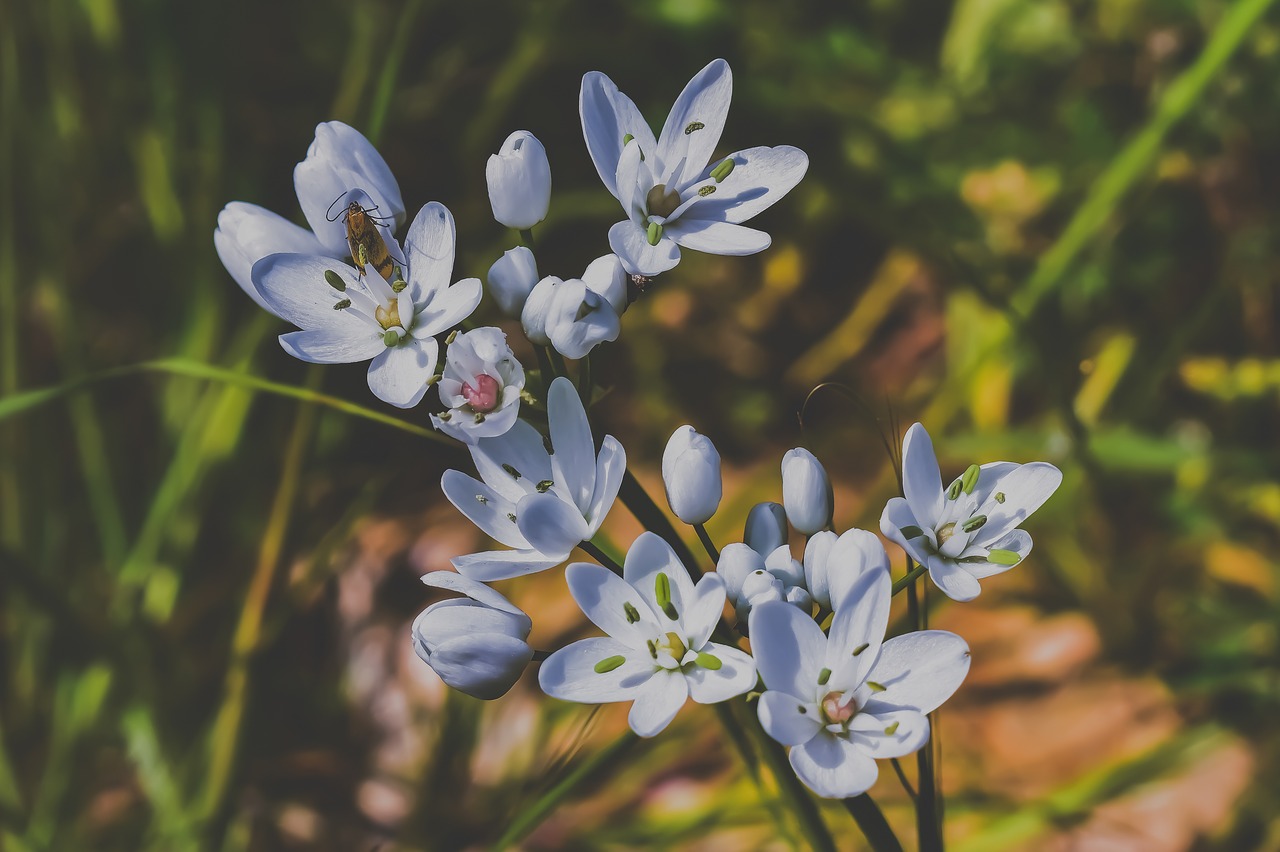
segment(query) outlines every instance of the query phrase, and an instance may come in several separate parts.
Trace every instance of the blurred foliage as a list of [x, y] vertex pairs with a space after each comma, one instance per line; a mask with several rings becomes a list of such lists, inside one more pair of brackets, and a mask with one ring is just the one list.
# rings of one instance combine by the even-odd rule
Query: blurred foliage
[[[922, 418], [956, 471], [972, 460], [1049, 458], [1068, 471], [1062, 490], [1032, 522], [1036, 553], [987, 594], [1043, 613], [1082, 612], [1101, 638], [1102, 669], [1161, 681], [1182, 732], [1139, 752], [1108, 755], [1029, 802], [993, 793], [987, 768], [949, 790], [953, 834], [972, 848], [1036, 847], [1233, 737], [1255, 757], [1247, 790], [1199, 842], [1226, 849], [1280, 845], [1278, 557], [1280, 541], [1280, 348], [1276, 285], [1280, 275], [1280, 17], [1265, 0], [877, 0], [864, 4], [748, 0], [480, 3], [372, 0], [197, 4], [136, 0], [11, 0], [0, 8], [0, 845], [5, 849], [449, 849], [490, 844], [514, 817], [620, 730], [618, 715], [538, 700], [531, 682], [490, 706], [444, 692], [407, 649], [406, 624], [428, 601], [415, 576], [478, 544], [434, 486], [464, 454], [341, 409], [299, 402], [321, 393], [376, 410], [360, 367], [306, 368], [269, 340], [282, 326], [256, 309], [222, 270], [209, 240], [221, 205], [237, 198], [298, 218], [290, 175], [319, 120], [343, 119], [375, 136], [412, 206], [439, 199], [459, 219], [459, 276], [480, 274], [515, 238], [490, 220], [483, 163], [513, 128], [532, 130], [549, 150], [556, 190], [537, 254], [542, 272], [571, 276], [602, 252], [619, 210], [598, 182], [582, 143], [575, 98], [582, 72], [605, 70], [656, 125], [688, 77], [715, 55], [730, 60], [737, 84], [722, 148], [795, 143], [812, 158], [808, 179], [758, 221], [775, 245], [752, 259], [690, 256], [626, 314], [621, 341], [600, 351], [595, 376], [612, 391], [598, 410], [648, 484], [666, 436], [685, 420], [712, 436], [726, 458], [728, 496], [710, 531], [729, 542], [752, 501], [777, 498], [777, 458], [787, 446], [810, 445], [838, 477], [838, 522], [873, 527], [894, 482], [879, 433]], [[687, 709], [670, 734], [635, 747], [591, 775], [570, 813], [534, 834], [534, 848], [764, 847], [777, 833], [773, 785], [739, 763], [704, 709]], [[585, 630], [552, 572], [514, 586], [549, 646]], [[895, 826], [911, 824], [887, 767], [877, 789]], [[98, 371], [164, 358], [188, 365], [92, 381]], [[225, 382], [201, 363], [286, 385], [293, 399], [252, 380]], [[88, 392], [18, 397], [25, 390], [74, 387]], [[852, 838], [846, 814], [832, 808], [827, 822]], [[401, 418], [426, 426], [425, 408]], [[617, 542], [635, 533], [617, 518]]]

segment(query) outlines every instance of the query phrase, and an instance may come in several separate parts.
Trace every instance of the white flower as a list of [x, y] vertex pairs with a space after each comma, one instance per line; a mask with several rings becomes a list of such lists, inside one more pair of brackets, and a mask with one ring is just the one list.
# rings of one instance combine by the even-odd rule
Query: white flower
[[520, 317], [527, 298], [539, 280], [535, 257], [530, 249], [521, 246], [507, 251], [490, 267], [487, 281], [490, 293], [498, 304], [500, 310], [507, 316]]
[[826, 610], [837, 611], [844, 607], [856, 582], [868, 572], [889, 570], [889, 561], [883, 545], [875, 534], [865, 530], [851, 529], [837, 537], [835, 533], [823, 530], [812, 535], [806, 543], [803, 562], [806, 585], [815, 602]]
[[764, 557], [745, 544], [734, 543], [726, 546], [721, 552], [716, 571], [725, 581], [729, 601], [734, 607], [737, 618], [745, 623], [752, 608], [767, 601], [786, 601], [808, 614], [812, 603], [812, 598], [805, 585], [805, 574], [801, 564], [794, 559], [787, 545], [781, 545]]
[[545, 149], [539, 140], [527, 131], [516, 131], [507, 138], [498, 153], [489, 157], [486, 168], [489, 195], [495, 220], [508, 227], [521, 230], [531, 228], [545, 218], [548, 210], [551, 190], [551, 173]]
[[667, 444], [662, 459], [662, 472], [667, 498], [673, 513], [684, 523], [692, 525], [703, 524], [715, 514], [722, 497], [721, 458], [710, 439], [694, 430], [692, 426], [684, 425], [674, 431]]
[[377, 207], [376, 216], [382, 221], [379, 229], [393, 254], [397, 251], [390, 226], [398, 227], [406, 216], [399, 188], [385, 161], [361, 133], [338, 121], [319, 124], [305, 160], [295, 168], [295, 185], [299, 202], [312, 231], [302, 228], [257, 205], [231, 201], [219, 215], [214, 235], [215, 248], [222, 262], [239, 286], [264, 309], [273, 311], [254, 284], [250, 274], [253, 264], [268, 255], [280, 253], [319, 255], [342, 259], [350, 256], [343, 218], [332, 215], [335, 201], [357, 190], [369, 208]]
[[769, 234], [739, 225], [778, 201], [803, 177], [809, 163], [806, 154], [793, 146], [757, 147], [735, 152], [709, 166], [708, 162], [719, 141], [731, 98], [732, 80], [728, 63], [718, 58], [693, 77], [673, 106], [657, 140], [632, 101], [604, 74], [592, 71], [584, 76], [580, 96], [580, 111], [587, 147], [603, 184], [620, 201], [628, 219], [611, 227], [609, 243], [629, 273], [650, 276], [669, 270], [678, 263], [681, 247], [721, 255], [749, 255], [769, 247]]
[[414, 651], [450, 686], [476, 698], [495, 699], [506, 693], [520, 676], [534, 653], [526, 641], [531, 629], [531, 619], [499, 593], [483, 584], [451, 572], [437, 571], [421, 577], [426, 585], [458, 592], [467, 597], [441, 601], [430, 606], [415, 619], [411, 630]]
[[806, 612], [773, 601], [752, 609], [749, 625], [754, 657], [767, 689], [759, 700], [758, 713], [762, 726], [776, 741], [791, 747], [790, 763], [800, 780], [821, 797], [846, 798], [863, 793], [873, 785], [879, 772], [875, 760], [905, 756], [926, 744], [930, 732], [927, 715], [952, 695], [966, 676], [970, 663], [968, 645], [957, 635], [944, 631], [921, 631], [883, 641], [889, 613], [891, 585], [887, 571], [873, 571], [863, 575], [853, 590], [850, 603], [836, 611], [828, 637]]
[[782, 505], [772, 502], [762, 502], [752, 507], [748, 514], [744, 529], [744, 543], [763, 557], [769, 554], [787, 542], [789, 533], [785, 511]]
[[638, 536], [627, 555], [622, 579], [599, 565], [575, 562], [565, 571], [571, 593], [586, 615], [609, 636], [583, 639], [557, 651], [541, 664], [538, 683], [549, 696], [581, 703], [634, 701], [629, 716], [630, 727], [640, 736], [654, 736], [668, 725], [689, 697], [702, 704], [718, 703], [749, 691], [756, 683], [756, 668], [750, 656], [736, 648], [710, 641], [725, 601], [724, 583], [716, 574], [705, 574], [695, 586], [665, 540], [648, 531]]
[[529, 341], [541, 345], [552, 345], [560, 354], [573, 359], [582, 358], [601, 342], [616, 340], [620, 330], [620, 317], [626, 306], [626, 274], [616, 256], [611, 254], [596, 259], [588, 266], [581, 279], [563, 280], [553, 276], [544, 277], [534, 288], [523, 306], [522, 323]]
[[933, 581], [947, 596], [958, 601], [971, 600], [981, 592], [980, 579], [1004, 572], [1021, 562], [1033, 548], [1030, 534], [1016, 528], [1050, 497], [1062, 481], [1062, 473], [1050, 463], [1038, 462], [1021, 465], [1005, 461], [971, 466], [944, 491], [930, 436], [918, 422], [909, 429], [903, 441], [903, 484], [905, 496], [889, 500], [880, 521], [881, 532], [904, 548], [913, 559], [927, 568]]
[[831, 483], [825, 470], [810, 451], [800, 448], [789, 450], [784, 456], [781, 466], [783, 493], [783, 504], [790, 523], [800, 533], [809, 535], [830, 526], [833, 512], [833, 495]]
[[585, 410], [570, 380], [561, 377], [552, 382], [547, 399], [550, 439], [555, 452], [550, 454], [539, 431], [520, 419], [502, 436], [480, 439], [469, 448], [482, 482], [453, 469], [442, 476], [443, 492], [456, 508], [493, 539], [513, 549], [465, 555], [451, 560], [460, 573], [477, 580], [493, 581], [542, 571], [564, 562], [579, 542], [593, 538], [609, 511], [619, 490], [626, 463], [624, 449], [613, 436], [605, 436], [597, 457]]
[[473, 277], [449, 286], [454, 257], [454, 220], [445, 206], [433, 202], [424, 206], [411, 226], [406, 241], [408, 261], [403, 288], [393, 286], [376, 273], [360, 276], [350, 267], [319, 256], [277, 253], [255, 263], [252, 273], [253, 282], [273, 312], [302, 329], [279, 337], [284, 350], [302, 360], [314, 363], [351, 363], [372, 360], [368, 373], [369, 388], [381, 400], [403, 409], [419, 403], [437, 366], [438, 344], [434, 337], [468, 318], [481, 299], [481, 282]]
[[446, 365], [439, 386], [440, 398], [450, 410], [441, 415], [431, 415], [432, 423], [439, 429], [471, 445], [478, 439], [502, 435], [516, 422], [525, 381], [524, 371], [506, 341], [506, 335], [498, 328], [484, 327], [456, 335], [446, 352]]

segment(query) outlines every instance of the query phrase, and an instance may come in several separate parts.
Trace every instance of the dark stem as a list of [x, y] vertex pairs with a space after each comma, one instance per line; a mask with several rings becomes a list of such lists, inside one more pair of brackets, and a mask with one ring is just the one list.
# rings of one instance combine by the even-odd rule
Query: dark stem
[[718, 565], [720, 556], [718, 550], [706, 530], [704, 524], [695, 524], [694, 528], [699, 538], [711, 559], [714, 564]]
[[670, 521], [634, 476], [629, 468], [624, 473], [619, 495], [624, 504], [644, 527], [662, 537], [673, 549], [692, 579], [696, 583], [700, 576], [696, 558], [675, 529]]
[[544, 401], [552, 381], [556, 376], [554, 368], [549, 357], [547, 347], [541, 346], [534, 347], [542, 378], [543, 391]]
[[[943, 849], [940, 825], [937, 819], [936, 788], [931, 739], [916, 753], [918, 780], [917, 798], [915, 802], [918, 843], [921, 852], [939, 852]], [[917, 565], [908, 557], [906, 575], [900, 582], [906, 586], [908, 615], [915, 631], [922, 630], [926, 618], [915, 579], [922, 571], [922, 566]]]
[[533, 251], [535, 244], [531, 227], [530, 229], [523, 229], [519, 230], [519, 236], [521, 245]]
[[582, 541], [579, 545], [580, 548], [594, 558], [602, 565], [608, 568], [616, 574], [622, 576], [623, 572], [623, 568], [615, 561], [603, 552], [600, 548], [590, 541]]
[[590, 352], [578, 361], [578, 391], [584, 407], [589, 410], [592, 398], [592, 364]]
[[866, 838], [874, 852], [902, 852], [903, 848], [877, 805], [866, 793], [843, 800], [843, 804], [851, 815]]
[[568, 376], [568, 370], [567, 365], [562, 355], [552, 347], [547, 347], [546, 352], [551, 361], [556, 376]]
[[914, 804], [917, 799], [917, 794], [906, 775], [899, 758], [892, 758], [891, 763], [898, 778], [903, 788]]
[[894, 583], [892, 589], [892, 594], [895, 595], [909, 587], [914, 588], [914, 581], [928, 570], [925, 565], [917, 565], [911, 568], [904, 577]]

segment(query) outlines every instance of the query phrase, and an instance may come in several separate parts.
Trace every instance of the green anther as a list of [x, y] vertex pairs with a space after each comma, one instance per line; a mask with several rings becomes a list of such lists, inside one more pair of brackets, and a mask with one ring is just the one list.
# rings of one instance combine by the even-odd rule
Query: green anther
[[340, 292], [345, 292], [346, 286], [345, 280], [336, 272], [332, 270], [326, 270], [324, 274], [324, 278], [329, 285]]
[[546, 493], [554, 484], [553, 480], [547, 479], [549, 480], [543, 480], [537, 483], [536, 488], [538, 493]]
[[1004, 492], [997, 492], [993, 495], [995, 500], [999, 504], [1004, 504], [1006, 497]]
[[485, 422], [486, 417], [484, 413], [479, 412], [474, 415], [474, 423], [479, 424]]
[[669, 602], [666, 605], [662, 606], [663, 613], [670, 619], [674, 621], [679, 619], [678, 611], [676, 609], [673, 603]]
[[710, 176], [715, 179], [717, 183], [722, 182], [729, 176], [734, 169], [736, 164], [732, 158], [727, 158], [722, 161], [711, 171]]
[[623, 136], [623, 142], [624, 148], [631, 141], [635, 138], [632, 134], [628, 133]]
[[920, 537], [924, 535], [923, 530], [917, 526], [906, 526], [899, 529], [904, 538], [908, 540]]
[[394, 293], [399, 293], [405, 290], [408, 286], [407, 281], [400, 279], [395, 281], [390, 285]]
[[699, 652], [696, 658], [697, 665], [705, 669], [712, 670], [718, 670], [722, 668], [722, 662], [719, 658], [707, 653]]
[[647, 234], [647, 243], [652, 246], [657, 246], [660, 240], [663, 230], [663, 226], [659, 223], [655, 222], [651, 222], [648, 227]]
[[869, 647], [869, 643], [863, 643], [853, 650], [852, 656], [858, 656], [862, 653]]
[[650, 654], [652, 658], [657, 659], [657, 651], [655, 643], [651, 640], [646, 640], [647, 647]]
[[976, 464], [971, 464], [961, 477], [962, 489], [965, 494], [971, 494], [976, 486], [980, 472], [980, 467]]
[[671, 592], [669, 579], [665, 573], [659, 573], [655, 579], [655, 591], [657, 603], [660, 607], [664, 608], [671, 603]]
[[1001, 549], [994, 549], [988, 553], [987, 561], [998, 565], [1011, 566], [1017, 565], [1022, 560], [1017, 552]]
[[694, 121], [688, 124], [684, 130], [685, 135], [690, 135], [695, 132], [704, 128], [705, 124], [699, 121]]
[[631, 602], [625, 602], [623, 607], [626, 618], [628, 622], [633, 624], [640, 622], [640, 615], [636, 607]]
[[521, 474], [519, 471], [509, 464], [504, 464], [500, 465], [504, 471], [517, 480], [521, 478]]
[[452, 415], [452, 411], [446, 411], [439, 415], [439, 419], [445, 422], [451, 421]]
[[616, 655], [604, 659], [595, 664], [594, 671], [601, 674], [607, 673], [615, 670], [620, 667], [626, 662], [625, 657], [620, 655]]
[[987, 516], [983, 515], [978, 515], [970, 518], [961, 525], [962, 532], [970, 533], [974, 532], [982, 527], [987, 521]]
[[828, 682], [832, 673], [829, 668], [823, 668], [820, 672], [818, 678], [818, 685], [826, 685]]
[[509, 521], [513, 523], [517, 523], [517, 518], [515, 514], [511, 513], [507, 513], [506, 516]]
[[886, 687], [876, 682], [870, 681], [866, 681], [866, 686], [874, 692], [881, 692], [886, 691]]
[[393, 280], [403, 280], [403, 273], [401, 268], [397, 265], [393, 265]]
[[475, 498], [480, 504], [484, 505], [488, 503], [488, 499], [486, 496], [477, 494]]
[[349, 299], [342, 299], [334, 304], [333, 307], [334, 310], [342, 310], [348, 308], [352, 305], [352, 301]]
[[459, 330], [455, 329], [448, 335], [445, 341], [447, 345], [453, 343], [456, 338]]
[[384, 345], [388, 347], [396, 346], [400, 340], [398, 333], [393, 330], [388, 330], [384, 332], [383, 339]]
[[962, 492], [963, 485], [961, 479], [957, 479], [952, 483], [947, 492], [948, 499], [956, 501]]
[[896, 721], [884, 729], [884, 733], [890, 736], [894, 735], [900, 726], [900, 722]]
[[706, 197], [716, 192], [716, 186], [712, 185], [708, 185], [700, 188], [697, 194], [701, 197]]

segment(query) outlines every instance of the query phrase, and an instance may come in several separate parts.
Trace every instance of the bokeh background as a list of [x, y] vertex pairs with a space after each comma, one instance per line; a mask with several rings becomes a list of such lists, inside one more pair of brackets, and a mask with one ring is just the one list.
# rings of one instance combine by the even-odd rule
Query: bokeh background
[[[588, 161], [576, 112], [583, 72], [605, 70], [658, 127], [687, 78], [717, 55], [732, 63], [736, 93], [720, 149], [794, 143], [812, 158], [808, 179], [756, 222], [775, 237], [769, 252], [740, 260], [689, 255], [626, 314], [622, 339], [598, 351], [596, 377], [611, 390], [596, 410], [654, 493], [661, 448], [675, 425], [693, 422], [725, 455], [726, 503], [709, 528], [720, 543], [737, 540], [749, 504], [779, 497], [779, 456], [791, 446], [810, 446], [835, 475], [839, 525], [874, 526], [895, 482], [881, 436], [920, 418], [936, 437], [946, 476], [973, 461], [1051, 459], [1067, 472], [1061, 491], [1031, 522], [1035, 553], [964, 607], [929, 595], [930, 620], [970, 639], [975, 668], [939, 724], [952, 849], [1280, 849], [1280, 637], [1277, 279], [1280, 274], [1280, 18], [1269, 0], [879, 0], [452, 3], [376, 0], [186, 3], [151, 0], [7, 0], [0, 8], [0, 840], [4, 850], [444, 850], [488, 847], [527, 807], [623, 730], [624, 715], [544, 700], [531, 676], [493, 704], [449, 693], [409, 649], [408, 621], [435, 597], [416, 577], [486, 543], [438, 494], [440, 472], [468, 464], [458, 450], [315, 398], [322, 393], [423, 427], [427, 411], [380, 408], [358, 367], [309, 368], [285, 355], [272, 338], [287, 328], [256, 309], [219, 265], [210, 238], [222, 204], [245, 199], [300, 220], [290, 178], [320, 120], [344, 119], [376, 139], [412, 207], [438, 199], [459, 219], [458, 277], [478, 275], [516, 239], [489, 218], [483, 163], [512, 129], [530, 129], [547, 144], [556, 185], [549, 220], [538, 229], [540, 269], [569, 278], [606, 249], [605, 231], [620, 215]], [[528, 849], [785, 849], [800, 841], [767, 775], [757, 783], [705, 708], [688, 706], [669, 732], [612, 759], [525, 840]], [[534, 643], [548, 648], [588, 632], [555, 571], [504, 587], [535, 619]], [[873, 792], [910, 846], [910, 805], [887, 768]], [[857, 844], [847, 813], [834, 806], [824, 816], [849, 849]], [[620, 506], [606, 529], [619, 545], [639, 530]]]

